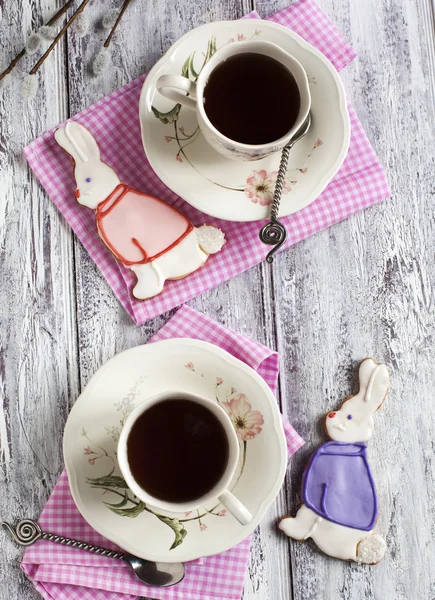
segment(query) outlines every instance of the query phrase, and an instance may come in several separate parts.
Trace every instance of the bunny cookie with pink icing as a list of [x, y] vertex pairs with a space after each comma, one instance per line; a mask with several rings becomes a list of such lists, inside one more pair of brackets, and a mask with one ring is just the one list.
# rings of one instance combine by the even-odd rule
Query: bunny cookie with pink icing
[[389, 374], [386, 366], [367, 358], [360, 364], [359, 379], [360, 388], [357, 394], [346, 399], [338, 411], [330, 412], [325, 418], [325, 428], [332, 441], [325, 443], [312, 455], [303, 475], [302, 484], [302, 504], [295, 518], [283, 517], [278, 526], [286, 535], [300, 541], [311, 538], [322, 551], [333, 557], [368, 564], [377, 564], [383, 557], [387, 548], [384, 539], [373, 531], [377, 519], [378, 509], [375, 485], [366, 456], [367, 440], [372, 436], [374, 424], [373, 416], [383, 402], [389, 390]]
[[96, 223], [99, 236], [116, 258], [136, 274], [137, 282], [132, 292], [134, 297], [141, 300], [153, 297], [161, 292], [166, 280], [182, 278], [196, 270], [205, 263], [209, 255], [218, 252], [225, 244], [224, 232], [212, 226], [204, 225], [197, 228], [180, 212], [160, 199], [133, 189], [121, 182], [113, 169], [101, 161], [99, 148], [92, 134], [82, 125], [76, 122], [68, 122], [65, 126], [58, 129], [54, 135], [56, 141], [73, 159], [77, 187], [75, 195], [79, 203], [96, 211]]

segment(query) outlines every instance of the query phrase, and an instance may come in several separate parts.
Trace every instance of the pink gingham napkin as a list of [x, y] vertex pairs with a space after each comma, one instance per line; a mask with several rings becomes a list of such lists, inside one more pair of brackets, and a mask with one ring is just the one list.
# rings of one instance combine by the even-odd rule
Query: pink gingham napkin
[[[183, 582], [172, 588], [154, 588], [139, 582], [126, 563], [44, 541], [40, 541], [26, 550], [21, 567], [37, 589], [47, 600], [131, 600], [139, 596], [168, 600], [238, 600], [242, 593], [250, 546], [250, 537], [237, 546], [224, 553], [189, 563], [186, 567], [186, 576]], [[243, 361], [260, 374], [272, 390], [276, 394], [279, 368], [277, 353], [262, 345], [221, 325], [187, 306], [183, 306], [150, 341], [188, 337], [211, 342]], [[94, 531], [86, 522], [75, 507], [69, 488], [67, 476], [64, 470], [39, 520], [40, 526], [47, 531], [114, 549], [117, 547]], [[282, 418], [290, 457], [305, 443], [287, 420]]]
[[[134, 274], [118, 262], [105, 247], [97, 235], [93, 211], [79, 205], [74, 198], [75, 186], [70, 159], [54, 140], [52, 130], [35, 140], [24, 149], [28, 162], [50, 197], [70, 225], [113, 289], [120, 301], [136, 323], [140, 324], [175, 307], [233, 277], [262, 261], [269, 250], [257, 237], [262, 223], [232, 223], [207, 217], [207, 223], [215, 225], [225, 231], [227, 243], [222, 252], [212, 257], [206, 265], [185, 279], [165, 283], [164, 291], [158, 296], [147, 301], [135, 301], [130, 292], [136, 281]], [[144, 157], [139, 126], [138, 105], [144, 75], [97, 102], [73, 118], [90, 129], [101, 147], [102, 159], [114, 168], [122, 181], [138, 189], [160, 197], [181, 209], [196, 226], [204, 223], [204, 216], [172, 192], [161, 182]], [[289, 231], [287, 247], [389, 196], [389, 189], [385, 174], [353, 109], [349, 106], [351, 125], [351, 142], [347, 157], [340, 171], [317, 200], [301, 211], [283, 220]], [[340, 33], [312, 0], [302, 0], [280, 11], [267, 19], [290, 28], [319, 49], [340, 70], [355, 57], [355, 53]], [[258, 13], [250, 13], [249, 18], [259, 18]]]

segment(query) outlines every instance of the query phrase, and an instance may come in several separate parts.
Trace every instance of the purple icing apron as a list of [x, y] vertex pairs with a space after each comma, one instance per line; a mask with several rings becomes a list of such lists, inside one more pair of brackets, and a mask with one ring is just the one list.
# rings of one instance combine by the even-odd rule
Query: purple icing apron
[[377, 500], [375, 486], [367, 460], [366, 453], [366, 442], [348, 443], [332, 441], [324, 444], [313, 454], [303, 476], [302, 495], [304, 504], [321, 516], [340, 525], [368, 531], [374, 527], [377, 517]]

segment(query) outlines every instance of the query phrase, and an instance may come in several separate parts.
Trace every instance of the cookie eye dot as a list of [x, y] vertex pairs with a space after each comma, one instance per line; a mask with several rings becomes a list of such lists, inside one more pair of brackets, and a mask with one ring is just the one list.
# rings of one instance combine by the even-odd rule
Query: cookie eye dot
[[89, 183], [93, 180], [89, 177], [87, 177], [85, 181], [88, 183]]
[[353, 418], [351, 414], [350, 413], [347, 417], [348, 420], [351, 420]]
[[336, 414], [336, 412], [330, 412], [328, 415], [329, 418], [334, 418]]

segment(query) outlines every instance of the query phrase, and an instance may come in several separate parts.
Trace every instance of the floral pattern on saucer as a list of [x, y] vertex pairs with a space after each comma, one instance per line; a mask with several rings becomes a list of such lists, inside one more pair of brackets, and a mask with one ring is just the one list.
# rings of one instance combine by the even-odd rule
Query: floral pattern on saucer
[[[108, 361], [94, 374], [74, 404], [65, 426], [63, 448], [71, 493], [79, 511], [90, 525], [100, 534], [129, 553], [154, 562], [185, 562], [227, 551], [245, 539], [258, 525], [277, 495], [285, 477], [288, 453], [281, 417], [276, 399], [265, 381], [247, 365], [215, 345], [196, 339], [174, 338], [150, 343], [125, 350]], [[250, 524], [243, 526], [221, 506], [215, 508], [212, 500], [198, 513], [171, 513], [158, 509], [159, 516], [133, 504], [126, 497], [138, 503], [123, 482], [117, 463], [117, 440], [122, 427], [121, 423], [131, 409], [149, 398], [172, 390], [184, 391], [224, 403], [243, 395], [229, 409], [237, 419], [241, 452], [237, 469], [230, 484], [230, 490], [237, 483], [234, 493], [254, 516]], [[239, 480], [242, 464], [244, 445], [247, 458]], [[118, 509], [131, 509], [128, 514], [113, 512]], [[260, 412], [265, 423], [260, 424], [261, 417], [250, 412]], [[105, 503], [123, 505], [109, 508]]]
[[[254, 203], [263, 206], [268, 206], [272, 204], [278, 171], [273, 171], [269, 173], [263, 169], [261, 170], [254, 170], [247, 179], [244, 191], [247, 197]], [[286, 178], [283, 181], [283, 185], [282, 194], [287, 194], [291, 192], [293, 186], [298, 183], [298, 179], [290, 179], [291, 173], [300, 174], [306, 174], [309, 170], [307, 166], [302, 168], [288, 169]], [[323, 141], [318, 137], [307, 159], [311, 157], [313, 151], [323, 145]]]
[[[227, 516], [227, 511], [219, 503], [211, 508], [186, 512], [181, 516], [170, 516], [157, 512], [136, 497], [128, 487], [123, 477], [118, 474], [117, 453], [112, 444], [117, 442], [126, 419], [136, 405], [136, 400], [147, 377], [142, 375], [124, 398], [114, 404], [119, 416], [119, 422], [104, 426], [105, 433], [109, 438], [108, 445], [97, 444], [88, 436], [88, 432], [83, 428], [81, 435], [86, 439], [83, 451], [84, 458], [92, 467], [101, 465], [101, 469], [96, 477], [87, 477], [86, 482], [91, 488], [101, 490], [101, 500], [105, 507], [113, 513], [123, 517], [135, 518], [145, 511], [153, 515], [174, 532], [174, 540], [169, 549], [172, 550], [181, 544], [188, 533], [187, 527], [189, 523], [197, 522], [200, 532], [208, 530], [207, 521], [212, 516], [221, 518]], [[264, 418], [261, 412], [253, 409], [251, 404], [245, 394], [237, 391], [232, 385], [227, 383], [218, 375], [215, 381], [215, 400], [223, 407], [233, 423], [240, 445], [240, 463], [237, 478], [231, 490], [235, 489], [245, 469], [249, 441], [261, 434]], [[204, 377], [202, 373], [196, 369], [193, 362], [189, 361], [183, 366], [200, 377]]]

